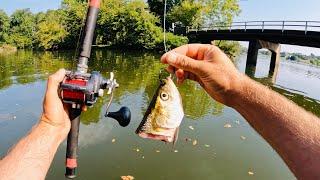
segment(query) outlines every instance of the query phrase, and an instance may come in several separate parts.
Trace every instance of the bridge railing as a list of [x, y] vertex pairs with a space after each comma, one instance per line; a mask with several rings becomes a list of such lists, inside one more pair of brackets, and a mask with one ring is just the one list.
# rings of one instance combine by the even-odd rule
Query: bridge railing
[[283, 32], [287, 30], [297, 30], [304, 31], [306, 35], [308, 31], [320, 31], [320, 21], [248, 21], [244, 22], [233, 22], [232, 24], [228, 25], [214, 25], [206, 27], [197, 28], [195, 29], [189, 28], [188, 31], [196, 31], [217, 30], [215, 31], [224, 30], [231, 30], [229, 31], [236, 30], [241, 30], [246, 31], [250, 29], [261, 29], [262, 32], [267, 29], [280, 30]]

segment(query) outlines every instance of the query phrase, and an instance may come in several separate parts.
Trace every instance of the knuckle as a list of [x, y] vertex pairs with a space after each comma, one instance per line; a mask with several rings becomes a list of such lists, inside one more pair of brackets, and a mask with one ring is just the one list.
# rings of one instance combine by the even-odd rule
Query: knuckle
[[189, 67], [190, 65], [190, 64], [186, 59], [186, 58], [180, 56], [179, 58], [178, 56], [178, 61], [181, 66], [184, 67]]

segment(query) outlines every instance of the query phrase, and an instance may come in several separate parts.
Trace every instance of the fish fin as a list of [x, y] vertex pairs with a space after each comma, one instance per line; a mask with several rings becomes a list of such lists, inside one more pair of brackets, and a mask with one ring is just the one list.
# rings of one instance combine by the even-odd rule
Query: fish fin
[[179, 127], [177, 127], [174, 134], [173, 143], [173, 148], [177, 142], [178, 138], [179, 131]]

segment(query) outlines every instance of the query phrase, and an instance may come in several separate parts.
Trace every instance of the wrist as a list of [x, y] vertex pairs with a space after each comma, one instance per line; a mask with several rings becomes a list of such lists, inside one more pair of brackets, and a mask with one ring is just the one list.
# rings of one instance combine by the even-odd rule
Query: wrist
[[230, 88], [228, 91], [226, 101], [226, 105], [231, 106], [229, 107], [235, 108], [239, 102], [243, 101], [243, 97], [245, 94], [245, 93], [250, 85], [250, 83], [252, 80], [246, 76], [246, 75], [239, 72], [238, 75], [233, 78], [231, 82]]
[[62, 126], [56, 126], [49, 123], [45, 120], [42, 117], [39, 123], [38, 122], [37, 128], [41, 129], [45, 133], [48, 135], [49, 135], [56, 139], [61, 143], [67, 136], [70, 130], [70, 129], [67, 128]]

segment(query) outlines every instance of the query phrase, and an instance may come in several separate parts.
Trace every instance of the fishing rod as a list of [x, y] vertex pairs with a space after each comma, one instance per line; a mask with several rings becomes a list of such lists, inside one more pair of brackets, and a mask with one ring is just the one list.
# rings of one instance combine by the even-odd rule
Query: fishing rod
[[89, 0], [89, 6], [87, 13], [85, 27], [83, 30], [83, 38], [81, 38], [81, 46], [78, 58], [78, 62], [76, 71], [67, 71], [66, 75], [63, 81], [60, 85], [60, 96], [64, 103], [71, 104], [71, 108], [69, 111], [69, 117], [71, 121], [71, 128], [67, 139], [66, 162], [66, 168], [65, 177], [71, 179], [76, 178], [76, 169], [78, 165], [77, 161], [78, 153], [78, 142], [80, 119], [83, 106], [93, 106], [99, 97], [102, 97], [105, 89], [107, 89], [107, 93], [110, 97], [105, 116], [113, 118], [118, 121], [121, 126], [124, 127], [130, 123], [131, 115], [130, 109], [127, 107], [122, 107], [118, 112], [108, 112], [110, 106], [113, 98], [113, 92], [119, 85], [114, 77], [113, 71], [110, 74], [110, 79], [105, 79], [99, 72], [95, 71], [88, 73], [88, 62], [90, 58], [95, 27], [96, 27], [97, 20], [100, 7], [100, 0]]

